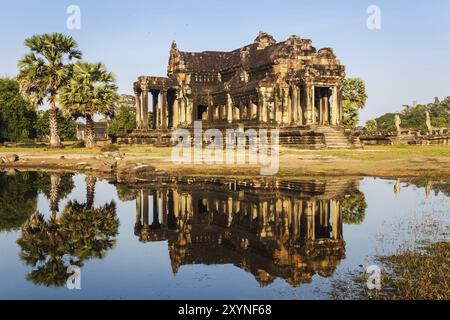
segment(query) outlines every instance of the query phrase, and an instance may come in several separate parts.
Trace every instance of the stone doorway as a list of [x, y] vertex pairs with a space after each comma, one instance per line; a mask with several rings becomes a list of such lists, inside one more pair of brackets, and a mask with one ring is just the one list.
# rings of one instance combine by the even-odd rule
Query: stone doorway
[[330, 87], [315, 87], [314, 97], [315, 95], [314, 107], [315, 123], [321, 125], [330, 125], [332, 121], [331, 120], [332, 109], [331, 108], [331, 98], [332, 92]]
[[208, 107], [203, 105], [197, 105], [196, 110], [195, 116], [195, 120], [200, 120], [198, 121], [204, 120], [208, 120]]

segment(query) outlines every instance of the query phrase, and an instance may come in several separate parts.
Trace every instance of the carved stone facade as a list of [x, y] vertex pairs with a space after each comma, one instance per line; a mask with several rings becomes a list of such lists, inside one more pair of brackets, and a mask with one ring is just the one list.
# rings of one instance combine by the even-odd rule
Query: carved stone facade
[[230, 183], [215, 181], [200, 184], [190, 181], [173, 183], [166, 181], [143, 183], [134, 186], [136, 193], [136, 218], [135, 233], [141, 242], [167, 241], [174, 275], [182, 265], [197, 264], [233, 264], [253, 274], [261, 286], [266, 286], [278, 278], [284, 279], [293, 286], [311, 282], [313, 275], [318, 274], [324, 277], [331, 276], [345, 256], [345, 246], [342, 227], [342, 201], [350, 194], [358, 193], [358, 181], [343, 181], [338, 180], [322, 182], [310, 181], [262, 183]]
[[[341, 97], [342, 87], [345, 76], [345, 68], [336, 57], [332, 49], [324, 48], [317, 51], [310, 40], [291, 35], [286, 41], [277, 43], [273, 37], [266, 33], [261, 32], [252, 44], [230, 52], [207, 51], [199, 53], [179, 51], [175, 42], [171, 46], [167, 77], [142, 76], [133, 84], [136, 97], [136, 116], [137, 130], [134, 137], [149, 135], [148, 132], [159, 133], [159, 139], [175, 128], [192, 128], [195, 120], [203, 121], [203, 128], [235, 128], [239, 126], [247, 128], [278, 128], [283, 131], [290, 132], [300, 129], [310, 132], [317, 126], [332, 126], [340, 130], [343, 116]], [[149, 110], [153, 116], [149, 124]], [[294, 137], [298, 135], [288, 135]]]

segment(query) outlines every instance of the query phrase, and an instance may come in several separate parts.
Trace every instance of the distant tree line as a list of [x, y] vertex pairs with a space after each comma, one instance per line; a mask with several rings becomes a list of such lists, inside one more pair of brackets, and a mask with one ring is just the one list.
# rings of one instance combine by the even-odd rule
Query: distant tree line
[[[4, 77], [0, 79], [0, 143], [5, 142], [28, 142], [41, 141], [45, 142], [50, 140], [50, 110], [45, 110], [37, 111], [35, 107], [28, 101], [22, 97], [19, 91], [19, 84], [17, 80], [13, 78]], [[131, 132], [135, 126], [135, 116], [133, 111], [130, 106], [126, 104], [121, 104], [114, 112], [109, 115], [109, 125], [107, 133], [111, 139], [115, 140], [119, 136]], [[72, 141], [76, 140], [76, 129], [77, 123], [74, 116], [67, 112], [57, 112], [56, 117], [58, 125], [58, 133], [61, 141]]]
[[450, 97], [447, 97], [441, 101], [439, 98], [435, 98], [434, 102], [426, 104], [419, 104], [412, 106], [405, 106], [400, 113], [387, 113], [375, 119], [367, 121], [366, 124], [365, 130], [369, 132], [391, 130], [395, 130], [395, 116], [398, 114], [401, 120], [401, 126], [405, 128], [418, 129], [425, 131], [427, 130], [426, 121], [426, 112], [429, 112], [431, 120], [431, 125], [434, 127], [450, 127]]
[[[36, 140], [41, 141], [48, 140], [49, 133], [49, 111], [36, 111], [32, 104], [23, 98], [19, 93], [19, 84], [15, 79], [5, 77], [0, 79], [0, 142], [8, 141], [11, 142], [31, 142]], [[76, 121], [72, 118], [58, 114], [58, 122], [60, 127], [61, 139], [67, 141], [76, 139]]]

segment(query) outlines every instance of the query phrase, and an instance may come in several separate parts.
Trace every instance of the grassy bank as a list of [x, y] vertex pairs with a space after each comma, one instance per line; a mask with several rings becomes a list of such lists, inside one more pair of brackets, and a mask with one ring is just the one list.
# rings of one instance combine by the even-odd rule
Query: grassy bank
[[381, 278], [381, 289], [372, 291], [367, 289], [366, 283], [368, 279], [368, 275], [364, 273], [351, 273], [346, 280], [335, 281], [332, 295], [333, 299], [384, 300], [450, 300], [450, 242], [438, 242], [410, 251], [398, 252], [394, 254], [376, 257], [376, 262], [383, 272]]
[[[450, 146], [376, 146], [367, 147], [363, 150], [300, 150], [288, 148], [280, 148], [280, 167], [277, 177], [293, 178], [301, 176], [367, 176], [390, 177], [441, 177], [450, 178]], [[121, 161], [128, 163], [137, 163], [150, 164], [161, 170], [173, 174], [206, 175], [226, 175], [239, 177], [254, 176], [260, 175], [260, 167], [253, 165], [175, 165], [171, 160], [172, 148], [159, 148], [148, 146], [126, 146], [118, 148], [125, 156]], [[89, 160], [102, 154], [101, 146], [94, 149], [77, 148], [69, 145], [62, 149], [51, 149], [44, 147], [0, 147], [0, 154], [16, 153], [23, 159], [40, 161], [47, 159], [62, 158], [60, 157]]]

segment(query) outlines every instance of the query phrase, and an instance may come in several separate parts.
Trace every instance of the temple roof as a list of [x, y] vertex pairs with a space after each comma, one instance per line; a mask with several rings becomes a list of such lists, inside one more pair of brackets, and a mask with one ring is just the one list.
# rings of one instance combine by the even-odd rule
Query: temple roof
[[293, 47], [297, 53], [306, 56], [316, 53], [316, 49], [311, 46], [311, 40], [307, 39], [302, 39], [296, 36], [291, 36], [288, 40], [277, 43], [272, 36], [261, 32], [253, 44], [248, 45], [230, 52], [220, 51], [189, 52], [179, 51], [176, 46], [172, 45], [171, 54], [178, 53], [180, 58], [183, 62], [183, 67], [188, 71], [201, 73], [202, 72], [219, 72], [238, 67], [245, 66], [249, 69], [256, 69], [262, 66], [274, 64], [277, 58], [291, 52]]

